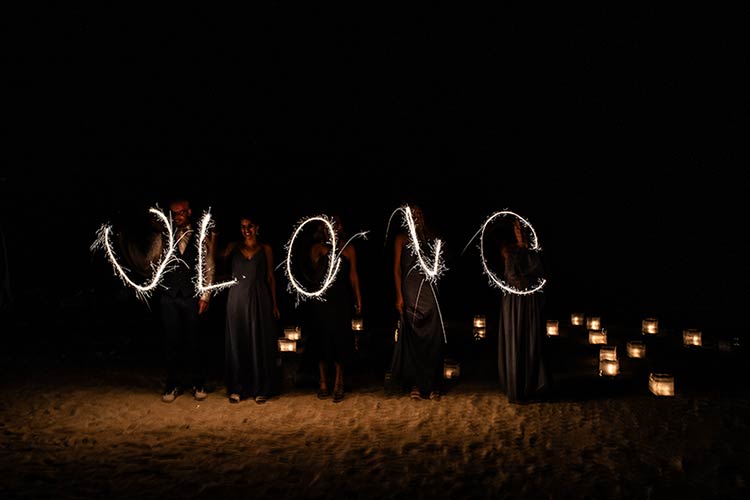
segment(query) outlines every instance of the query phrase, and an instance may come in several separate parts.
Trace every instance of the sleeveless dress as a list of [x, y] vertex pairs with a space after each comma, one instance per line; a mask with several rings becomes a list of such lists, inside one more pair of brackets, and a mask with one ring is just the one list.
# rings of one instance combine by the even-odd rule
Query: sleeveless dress
[[233, 250], [231, 259], [232, 276], [239, 281], [229, 288], [226, 311], [225, 347], [226, 384], [228, 394], [237, 393], [243, 398], [260, 396], [269, 397], [276, 392], [276, 364], [277, 336], [271, 292], [266, 279], [267, 273], [267, 258], [262, 246], [250, 259], [246, 258], [239, 249]]
[[409, 247], [407, 239], [405, 240], [401, 252], [401, 280], [404, 311], [400, 318], [400, 329], [394, 348], [391, 370], [392, 379], [408, 388], [416, 385], [423, 394], [439, 389], [442, 373], [444, 341], [436, 297], [433, 288], [423, 275], [416, 256]]
[[[307, 302], [306, 319], [307, 327], [310, 340], [310, 356], [315, 361], [337, 362], [345, 366], [350, 364], [354, 353], [354, 335], [351, 328], [351, 322], [353, 314], [354, 298], [349, 279], [350, 267], [349, 260], [342, 255], [340, 268], [336, 277], [324, 294], [323, 300], [312, 299]], [[312, 273], [313, 288], [318, 289], [326, 278], [329, 262], [329, 254], [319, 259], [317, 263], [312, 265]]]
[[[543, 316], [543, 296], [540, 291], [532, 294], [524, 295], [504, 293], [501, 299], [498, 345], [498, 358], [499, 384], [502, 391], [506, 393], [510, 402], [521, 402], [535, 397], [541, 389], [550, 384], [550, 372], [545, 366], [542, 350], [545, 333], [545, 326]], [[504, 278], [510, 286], [522, 290], [534, 285], [542, 275], [542, 267], [540, 257], [536, 252], [520, 248], [513, 248], [508, 251], [508, 256], [505, 262]]]

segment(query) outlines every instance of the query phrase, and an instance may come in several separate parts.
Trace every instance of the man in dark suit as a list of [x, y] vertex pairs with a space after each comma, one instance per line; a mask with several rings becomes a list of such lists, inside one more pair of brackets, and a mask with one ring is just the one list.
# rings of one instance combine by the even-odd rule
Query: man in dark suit
[[[199, 316], [208, 311], [210, 292], [206, 292], [197, 297], [195, 284], [198, 255], [198, 231], [192, 226], [191, 217], [192, 213], [188, 199], [174, 199], [169, 205], [174, 226], [177, 260], [174, 268], [165, 274], [162, 282], [163, 288], [159, 296], [160, 318], [163, 327], [166, 369], [166, 381], [162, 401], [172, 403], [183, 391], [183, 387], [188, 386], [196, 400], [204, 400], [207, 395], [205, 387], [205, 369], [202, 357], [199, 332], [200, 328]], [[214, 264], [213, 259], [213, 243], [208, 243], [206, 253], [206, 280], [209, 284], [213, 277]], [[163, 238], [157, 238], [151, 250], [151, 255], [160, 255], [164, 244]]]

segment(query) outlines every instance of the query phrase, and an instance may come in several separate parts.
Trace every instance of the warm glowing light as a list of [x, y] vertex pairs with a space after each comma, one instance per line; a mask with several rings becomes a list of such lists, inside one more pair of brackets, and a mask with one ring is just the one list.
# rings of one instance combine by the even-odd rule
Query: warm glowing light
[[683, 332], [683, 342], [684, 346], [702, 346], [702, 332], [697, 329], [684, 329]]
[[647, 318], [642, 320], [642, 334], [658, 334], [658, 319], [654, 318]]
[[351, 325], [353, 331], [362, 331], [363, 329], [363, 318], [359, 317], [354, 317], [356, 318], [352, 318]]
[[112, 265], [117, 276], [127, 285], [134, 289], [139, 299], [147, 299], [158, 285], [165, 274], [177, 260], [175, 254], [176, 242], [174, 237], [171, 220], [160, 209], [151, 207], [149, 211], [159, 219], [165, 227], [164, 233], [168, 239], [167, 243], [157, 264], [151, 263], [152, 273], [151, 279], [141, 286], [130, 279], [125, 268], [119, 263], [112, 246], [112, 227], [109, 223], [102, 225], [97, 232], [97, 238], [89, 249], [93, 251], [100, 248], [104, 250], [107, 258]]
[[546, 323], [546, 332], [548, 336], [558, 336], [559, 334], [559, 321], [557, 320], [547, 320]]
[[575, 326], [580, 326], [584, 324], [584, 314], [582, 313], [572, 313], [571, 316], [571, 324]]
[[232, 280], [213, 284], [205, 285], [205, 275], [210, 274], [209, 264], [205, 256], [205, 240], [209, 230], [215, 226], [211, 218], [210, 210], [205, 212], [199, 224], [199, 237], [197, 240], [198, 258], [197, 267], [197, 284], [196, 282], [197, 293], [200, 294], [207, 292], [215, 292], [233, 285], [238, 282], [237, 278], [233, 278]]
[[602, 346], [600, 349], [600, 360], [617, 360], [616, 350], [616, 346]]
[[505, 210], [496, 212], [486, 219], [482, 226], [474, 235], [464, 249], [473, 241], [476, 236], [481, 234], [479, 241], [480, 256], [485, 274], [488, 276], [491, 286], [497, 287], [501, 288], [504, 292], [522, 295], [531, 294], [541, 290], [547, 281], [540, 277], [536, 284], [528, 288], [521, 290], [511, 286], [499, 277], [489, 268], [485, 257], [484, 240], [485, 231], [495, 218], [502, 217], [516, 217], [530, 232], [529, 249], [533, 251], [541, 251], [538, 241], [536, 233], [532, 225], [523, 217], [511, 211]]
[[298, 223], [290, 239], [285, 246], [287, 251], [286, 262], [286, 274], [288, 278], [288, 290], [296, 294], [298, 304], [300, 300], [304, 300], [308, 298], [315, 298], [320, 300], [324, 300], [324, 294], [336, 278], [341, 265], [341, 253], [346, 246], [356, 237], [361, 237], [366, 238], [367, 231], [357, 233], [348, 240], [336, 254], [329, 259], [328, 268], [322, 284], [317, 290], [310, 291], [305, 289], [301, 283], [294, 277], [292, 270], [292, 250], [294, 242], [306, 224], [316, 222], [322, 222], [324, 225], [330, 237], [329, 243], [333, 249], [338, 249], [337, 236], [334, 225], [334, 221], [326, 215], [320, 215], [303, 219]]
[[460, 363], [453, 360], [446, 359], [444, 362], [444, 379], [452, 379], [460, 377]]
[[646, 354], [646, 347], [644, 342], [635, 340], [633, 341], [627, 341], [627, 353], [630, 358], [644, 358]]
[[480, 340], [486, 338], [486, 317], [483, 315], [475, 315], [473, 319], [473, 332], [475, 340]]
[[657, 373], [651, 373], [649, 376], [649, 389], [654, 395], [661, 396], [674, 396], [674, 378], [671, 374]]
[[298, 326], [294, 326], [292, 327], [288, 327], [284, 329], [284, 337], [287, 339], [296, 341], [301, 339], [301, 328]]
[[605, 329], [601, 328], [596, 330], [589, 330], [589, 344], [607, 344], [607, 335]]
[[286, 338], [279, 338], [278, 342], [279, 352], [296, 352], [296, 341]]
[[600, 317], [596, 316], [591, 316], [586, 318], [586, 323], [587, 329], [592, 330], [596, 330], [601, 328], [601, 321]]
[[483, 315], [475, 315], [473, 321], [473, 325], [475, 328], [482, 327], [486, 327], [486, 317]]
[[617, 359], [600, 359], [599, 376], [615, 376], [619, 374], [619, 363]]

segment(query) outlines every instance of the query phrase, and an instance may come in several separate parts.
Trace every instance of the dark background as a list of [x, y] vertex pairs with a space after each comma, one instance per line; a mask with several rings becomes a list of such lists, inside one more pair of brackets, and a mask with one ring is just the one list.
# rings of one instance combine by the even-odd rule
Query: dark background
[[[483, 275], [475, 245], [460, 253], [484, 220], [496, 210], [509, 209], [526, 216], [538, 231], [548, 273], [548, 316], [564, 319], [574, 310], [602, 316], [604, 322], [638, 325], [643, 317], [655, 316], [675, 331], [690, 327], [744, 334], [747, 277], [745, 137], [748, 110], [746, 41], [739, 11], [659, 10], [656, 6], [532, 7], [509, 4], [488, 9], [437, 3], [406, 6], [285, 6], [272, 2], [238, 11], [223, 8], [139, 10], [132, 6], [14, 13], [7, 17], [5, 136], [8, 154], [0, 176], [2, 219], [12, 296], [3, 307], [95, 303], [123, 288], [99, 254], [88, 250], [101, 223], [128, 221], [177, 193], [191, 198], [196, 218], [210, 207], [223, 241], [239, 236], [237, 216], [246, 210], [258, 215], [264, 239], [273, 246], [278, 261], [294, 224], [303, 216], [340, 212], [349, 231], [370, 230], [368, 240], [357, 240], [367, 321], [390, 323], [393, 319], [391, 272], [385, 230], [391, 212], [405, 202], [421, 203], [432, 226], [446, 242], [448, 270], [439, 285], [445, 317], [458, 320], [495, 308], [500, 296]], [[294, 310], [279, 271], [279, 291], [287, 316]]]

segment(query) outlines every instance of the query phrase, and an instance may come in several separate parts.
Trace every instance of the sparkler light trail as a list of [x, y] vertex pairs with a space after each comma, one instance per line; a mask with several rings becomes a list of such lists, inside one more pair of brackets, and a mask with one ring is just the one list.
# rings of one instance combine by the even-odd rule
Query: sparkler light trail
[[164, 275], [171, 267], [177, 259], [175, 255], [175, 250], [177, 243], [174, 238], [171, 219], [166, 216], [160, 209], [152, 207], [148, 211], [157, 216], [165, 227], [165, 233], [168, 238], [168, 243], [162, 251], [158, 264], [151, 263], [152, 273], [150, 281], [140, 285], [130, 279], [125, 268], [120, 265], [112, 247], [112, 224], [103, 224], [97, 231], [97, 237], [90, 247], [91, 252], [102, 248], [113, 267], [116, 275], [127, 285], [134, 289], [138, 298], [144, 300], [151, 296], [152, 292], [159, 284]]
[[417, 234], [416, 225], [412, 214], [411, 209], [407, 204], [394, 210], [391, 215], [386, 230], [386, 242], [391, 221], [396, 212], [401, 211], [403, 215], [403, 224], [409, 235], [409, 246], [416, 255], [423, 274], [430, 283], [435, 283], [445, 270], [446, 268], [441, 255], [442, 243], [441, 239], [436, 239], [432, 242], [428, 242], [430, 253], [432, 256], [432, 265], [427, 261], [423, 254]]
[[205, 249], [206, 245], [204, 244], [208, 231], [215, 226], [208, 209], [204, 214], [199, 224], [199, 237], [196, 242], [198, 251], [198, 261], [196, 267], [197, 272], [196, 293], [199, 295], [206, 292], [215, 292], [233, 285], [238, 282], [237, 278], [233, 278], [232, 280], [208, 285], [205, 284], [205, 275], [210, 274], [213, 269], [209, 268], [209, 264], [205, 256]]
[[533, 227], [525, 218], [514, 212], [507, 210], [496, 212], [486, 219], [484, 223], [478, 231], [472, 237], [462, 252], [463, 253], [472, 241], [481, 233], [479, 245], [480, 251], [480, 256], [485, 274], [488, 276], [491, 286], [501, 288], [504, 292], [521, 295], [532, 294], [542, 289], [546, 282], [544, 278], [539, 278], [538, 282], [534, 285], [528, 288], [521, 290], [511, 286], [499, 277], [488, 267], [484, 247], [484, 236], [487, 228], [497, 217], [514, 217], [520, 221], [530, 232], [529, 245], [529, 249], [536, 252], [541, 251], [536, 233]]
[[[418, 302], [424, 282], [427, 281], [433, 294], [434, 299], [443, 334], [444, 342], [448, 343], [441, 311], [434, 286], [438, 279], [446, 269], [441, 253], [442, 243], [441, 239], [436, 239], [432, 242], [428, 242], [429, 247], [432, 258], [432, 265], [430, 265], [423, 255], [417, 233], [416, 224], [413, 217], [411, 209], [407, 204], [397, 208], [392, 212], [387, 225], [386, 232], [386, 242], [389, 233], [390, 225], [394, 215], [399, 211], [402, 213], [403, 217], [402, 223], [409, 234], [409, 242], [407, 246], [417, 257], [419, 267], [423, 278], [415, 299], [414, 315], [416, 316]], [[415, 265], [408, 273], [414, 271], [417, 266]]]
[[325, 215], [318, 215], [301, 220], [297, 225], [290, 239], [285, 246], [287, 253], [285, 271], [288, 278], [288, 292], [296, 294], [297, 300], [295, 305], [299, 304], [300, 300], [305, 300], [309, 298], [315, 298], [319, 300], [325, 300], [324, 295], [326, 291], [335, 280], [341, 265], [341, 254], [354, 238], [361, 237], [366, 238], [367, 231], [357, 233], [351, 237], [333, 257], [329, 259], [328, 268], [322, 284], [317, 290], [311, 291], [306, 290], [302, 284], [295, 278], [292, 269], [292, 251], [294, 242], [305, 225], [309, 223], [319, 222], [323, 223], [330, 238], [329, 242], [332, 249], [338, 248], [337, 244], [336, 233], [333, 220], [329, 217]]

